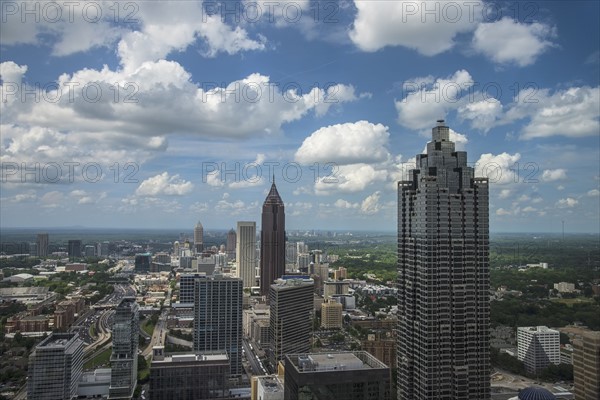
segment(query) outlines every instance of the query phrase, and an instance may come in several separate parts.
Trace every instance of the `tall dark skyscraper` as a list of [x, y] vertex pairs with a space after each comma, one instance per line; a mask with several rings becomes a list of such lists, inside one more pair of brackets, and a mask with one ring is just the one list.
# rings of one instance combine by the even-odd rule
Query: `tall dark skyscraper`
[[40, 233], [38, 234], [37, 235], [37, 255], [40, 257], [47, 257], [48, 255], [49, 241], [49, 237], [48, 233]]
[[284, 204], [278, 192], [273, 177], [273, 182], [269, 193], [263, 205], [262, 217], [261, 234], [260, 269], [260, 286], [262, 295], [268, 295], [269, 291], [269, 286], [277, 279], [285, 274], [285, 219]]
[[71, 258], [81, 258], [82, 256], [82, 241], [80, 240], [69, 240], [68, 243], [68, 256]]
[[449, 138], [449, 128], [440, 120], [432, 131], [432, 141], [427, 144], [427, 153], [416, 156], [416, 169], [410, 171], [410, 180], [398, 183], [398, 333], [397, 338], [398, 400], [490, 400], [489, 317], [490, 313], [489, 292], [489, 216], [488, 179], [475, 178], [473, 168], [467, 165], [467, 152], [455, 150], [455, 144]]
[[194, 229], [194, 249], [193, 249], [196, 254], [200, 253], [204, 250], [203, 241], [203, 227], [200, 221], [199, 220]]

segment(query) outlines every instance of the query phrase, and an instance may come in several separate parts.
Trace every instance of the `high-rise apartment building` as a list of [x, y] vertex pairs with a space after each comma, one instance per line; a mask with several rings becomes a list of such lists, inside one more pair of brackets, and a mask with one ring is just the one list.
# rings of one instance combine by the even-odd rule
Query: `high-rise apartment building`
[[37, 234], [37, 256], [42, 257], [47, 257], [49, 253], [49, 237], [48, 233], [41, 233]]
[[525, 368], [529, 373], [534, 374], [538, 373], [551, 364], [560, 365], [560, 332], [543, 326], [535, 327], [519, 327], [517, 330], [517, 350], [518, 359], [524, 362]]
[[76, 333], [53, 333], [37, 345], [29, 358], [27, 389], [27, 398], [31, 400], [48, 400], [76, 398], [78, 385], [83, 369], [83, 353], [84, 343]]
[[139, 307], [134, 297], [126, 297], [121, 300], [120, 304], [116, 307], [112, 329], [112, 353], [110, 358], [111, 368], [111, 379], [109, 389], [109, 399], [130, 399], [133, 395], [137, 383], [139, 327]]
[[416, 155], [416, 168], [410, 171], [409, 179], [398, 183], [398, 320], [397, 351], [398, 379], [397, 384], [398, 400], [489, 400], [490, 395], [489, 318], [490, 313], [489, 294], [489, 218], [488, 179], [474, 177], [474, 169], [467, 165], [467, 154], [463, 151], [456, 151], [454, 142], [450, 141], [450, 128], [441, 119], [432, 130], [432, 139], [427, 145], [427, 153]]
[[263, 204], [262, 214], [261, 237], [260, 264], [260, 279], [261, 295], [265, 296], [269, 294], [269, 287], [277, 279], [285, 274], [286, 251], [285, 242], [285, 219], [284, 204], [278, 192], [273, 177], [273, 182], [270, 190]]
[[204, 250], [203, 241], [203, 227], [200, 221], [199, 220], [194, 229], [194, 251], [196, 254], [200, 253]]
[[179, 285], [179, 302], [192, 305], [194, 304], [195, 288], [194, 290], [195, 283], [195, 279], [206, 274], [201, 273], [196, 273], [186, 274], [180, 274]]
[[595, 400], [600, 398], [600, 331], [582, 330], [577, 334], [578, 338], [572, 340], [574, 350], [573, 355], [573, 368], [575, 391], [575, 400]]
[[227, 235], [225, 250], [227, 255], [228, 260], [232, 260], [235, 258], [237, 237], [236, 232], [234, 229], [230, 229]]
[[311, 344], [312, 320], [314, 305], [313, 295], [314, 287], [313, 281], [309, 279], [289, 279], [287, 280], [280, 280], [270, 286], [269, 299], [270, 313], [269, 342], [268, 356], [272, 368], [276, 368], [277, 363], [287, 354], [310, 352]]
[[237, 271], [236, 276], [242, 279], [244, 288], [252, 287], [256, 285], [256, 269], [257, 265], [256, 242], [256, 222], [252, 221], [238, 221], [237, 224], [236, 260], [237, 264]]
[[194, 350], [198, 352], [213, 351], [226, 351], [230, 361], [230, 372], [232, 376], [239, 376], [242, 372], [241, 352], [242, 328], [242, 309], [243, 287], [242, 280], [237, 278], [230, 278], [219, 274], [206, 277], [198, 277], [194, 282], [194, 338], [193, 342]]
[[293, 354], [285, 356], [285, 379], [284, 400], [315, 399], [364, 399], [391, 400], [391, 375], [390, 368], [365, 351], [358, 352], [307, 354]]

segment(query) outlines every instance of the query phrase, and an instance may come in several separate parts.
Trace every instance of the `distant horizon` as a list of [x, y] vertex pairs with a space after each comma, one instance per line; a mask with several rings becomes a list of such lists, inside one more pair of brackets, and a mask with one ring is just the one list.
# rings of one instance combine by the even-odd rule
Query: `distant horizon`
[[[0, 233], [4, 230], [41, 231], [37, 233], [47, 233], [45, 231], [50, 231], [55, 230], [59, 231], [78, 230], [88, 230], [92, 231], [97, 230], [138, 231], [154, 231], [193, 232], [193, 227], [165, 228], [154, 227], [146, 228], [103, 227], [73, 226], [44, 227], [0, 226]], [[315, 228], [293, 228], [286, 230], [286, 232], [297, 231], [308, 231], [346, 233], [347, 232], [374, 233], [397, 234], [397, 230], [349, 229], [337, 229]], [[562, 231], [512, 231], [490, 230], [490, 234], [535, 234], [558, 235], [562, 235]], [[565, 231], [564, 235], [577, 235], [581, 234], [590, 235], [600, 235], [600, 231]], [[204, 231], [221, 231], [226, 232], [230, 229], [235, 229], [235, 226], [228, 228], [220, 228], [204, 227]], [[257, 225], [257, 232], [261, 230]]]

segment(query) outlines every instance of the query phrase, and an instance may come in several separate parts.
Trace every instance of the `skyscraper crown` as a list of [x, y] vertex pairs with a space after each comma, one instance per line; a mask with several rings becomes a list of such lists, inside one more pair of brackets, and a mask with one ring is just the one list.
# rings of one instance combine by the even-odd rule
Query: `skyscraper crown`
[[275, 204], [283, 206], [284, 205], [282, 200], [277, 190], [274, 177], [273, 178], [273, 182], [269, 192], [265, 200], [264, 204]]

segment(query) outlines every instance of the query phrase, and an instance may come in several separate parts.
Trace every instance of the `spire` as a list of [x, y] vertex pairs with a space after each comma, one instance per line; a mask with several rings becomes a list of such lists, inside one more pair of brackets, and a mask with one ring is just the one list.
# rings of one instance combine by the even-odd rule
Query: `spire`
[[266, 198], [264, 203], [267, 204], [279, 204], [283, 205], [283, 202], [277, 190], [274, 179], [274, 175], [273, 177], [273, 182], [269, 192]]

